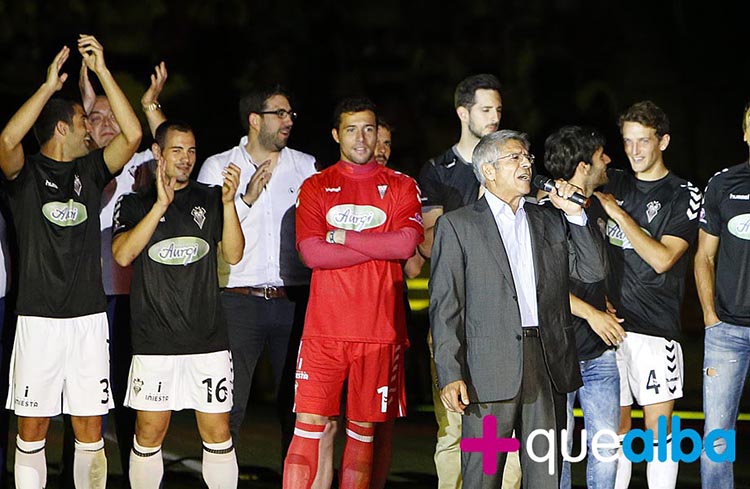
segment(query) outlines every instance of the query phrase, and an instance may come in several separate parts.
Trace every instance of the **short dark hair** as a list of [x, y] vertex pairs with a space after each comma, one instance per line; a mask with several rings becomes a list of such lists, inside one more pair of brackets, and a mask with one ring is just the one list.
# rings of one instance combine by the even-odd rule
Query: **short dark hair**
[[341, 115], [345, 113], [351, 113], [367, 111], [372, 111], [377, 116], [376, 106], [369, 98], [360, 96], [358, 97], [348, 97], [341, 100], [334, 109], [332, 122], [333, 124], [333, 128], [338, 129], [341, 119]]
[[194, 134], [194, 131], [191, 125], [186, 122], [179, 120], [166, 120], [157, 127], [154, 136], [154, 140], [161, 150], [165, 150], [166, 138], [169, 130], [173, 130], [185, 133], [189, 132]]
[[579, 162], [592, 163], [592, 157], [597, 150], [605, 145], [605, 138], [596, 129], [572, 125], [563, 127], [548, 137], [545, 142], [545, 166], [553, 178], [558, 179], [570, 180], [574, 175]]
[[396, 132], [395, 131], [395, 128], [388, 121], [381, 117], [377, 117], [377, 124], [378, 128], [382, 127], [382, 128], [386, 129], [392, 133]]
[[645, 100], [634, 104], [627, 109], [618, 119], [618, 126], [621, 132], [625, 122], [634, 122], [655, 129], [656, 135], [659, 139], [670, 132], [670, 122], [665, 112], [658, 106], [650, 100]]
[[243, 130], [247, 132], [249, 128], [248, 118], [251, 113], [260, 113], [267, 109], [266, 104], [269, 99], [276, 95], [281, 95], [291, 102], [290, 96], [280, 84], [277, 84], [272, 86], [253, 91], [242, 97], [239, 102], [239, 115]]
[[461, 107], [470, 108], [475, 104], [475, 95], [476, 91], [482, 89], [493, 90], [500, 93], [501, 85], [497, 77], [491, 74], [476, 74], [468, 77], [461, 81], [457, 86], [454, 93], [454, 104], [455, 108]]
[[72, 126], [75, 113], [75, 106], [79, 104], [73, 100], [55, 97], [50, 99], [45, 105], [38, 117], [33, 127], [35, 136], [40, 146], [45, 144], [53, 137], [56, 125], [60, 121], [64, 122]]

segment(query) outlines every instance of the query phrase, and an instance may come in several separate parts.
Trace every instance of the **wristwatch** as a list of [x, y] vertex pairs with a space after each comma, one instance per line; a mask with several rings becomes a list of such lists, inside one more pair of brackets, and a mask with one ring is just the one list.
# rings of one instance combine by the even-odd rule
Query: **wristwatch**
[[144, 112], [147, 112], [154, 111], [162, 108], [158, 101], [156, 101], [152, 103], [147, 105], [143, 105], [142, 107]]
[[334, 231], [329, 231], [326, 235], [326, 242], [331, 244], [335, 244], [334, 235]]

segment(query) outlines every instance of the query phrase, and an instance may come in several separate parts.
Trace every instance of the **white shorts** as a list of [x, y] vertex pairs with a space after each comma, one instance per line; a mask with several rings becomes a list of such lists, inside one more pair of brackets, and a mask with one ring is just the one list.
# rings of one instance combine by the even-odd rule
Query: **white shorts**
[[14, 410], [17, 416], [36, 417], [51, 417], [63, 413], [78, 416], [93, 416], [106, 414], [114, 405], [111, 394], [109, 378], [109, 329], [105, 312], [74, 318], [52, 318], [25, 316], [18, 317], [9, 375], [9, 392], [5, 408]]
[[617, 348], [616, 356], [618, 368], [620, 375], [620, 406], [632, 406], [634, 397], [640, 406], [644, 406], [681, 398], [683, 394], [683, 381], [684, 373], [682, 347], [677, 341], [638, 333], [627, 332], [626, 338]]
[[140, 411], [178, 411], [184, 409], [191, 409], [206, 413], [222, 413], [231, 411], [233, 399], [233, 376], [231, 355], [228, 350], [203, 354], [173, 355], [134, 355], [131, 364], [128, 383], [129, 387], [126, 394], [124, 405]]

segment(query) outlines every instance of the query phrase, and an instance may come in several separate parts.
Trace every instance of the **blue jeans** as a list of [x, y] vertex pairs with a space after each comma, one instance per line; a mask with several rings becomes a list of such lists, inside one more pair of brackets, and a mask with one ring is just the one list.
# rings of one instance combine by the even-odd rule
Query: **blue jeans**
[[[748, 373], [748, 367], [750, 363], [750, 328], [721, 322], [705, 330], [703, 377], [703, 404], [705, 416], [704, 436], [715, 429], [730, 430], [735, 429], [740, 399]], [[709, 460], [704, 450], [701, 455], [701, 473], [702, 487], [711, 489], [734, 488], [733, 464], [729, 462], [714, 462]], [[723, 453], [727, 447], [724, 439], [717, 439], [713, 444], [714, 452]]]
[[[567, 400], [567, 453], [572, 455], [573, 436], [575, 421], [573, 410], [574, 402], [577, 394], [584, 414], [584, 422], [587, 438], [587, 468], [586, 473], [587, 487], [590, 489], [614, 487], [617, 468], [616, 458], [611, 462], [603, 462], [595, 458], [591, 446], [592, 438], [598, 431], [606, 429], [616, 433], [619, 427], [620, 401], [620, 381], [614, 349], [609, 349], [597, 358], [578, 362], [584, 385], [576, 391], [569, 393]], [[560, 489], [571, 489], [571, 471], [570, 462], [564, 461], [561, 476]], [[618, 448], [599, 450], [600, 457], [615, 457]], [[600, 443], [612, 443], [617, 441], [602, 436]]]

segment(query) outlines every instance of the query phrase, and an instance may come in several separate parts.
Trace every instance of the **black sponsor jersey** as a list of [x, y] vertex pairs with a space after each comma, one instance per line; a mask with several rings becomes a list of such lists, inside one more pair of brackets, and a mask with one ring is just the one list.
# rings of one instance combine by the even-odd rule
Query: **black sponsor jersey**
[[[608, 297], [616, 309], [618, 316], [624, 319], [623, 328], [629, 331], [672, 339], [680, 339], [680, 309], [685, 287], [685, 276], [688, 265], [688, 252], [684, 253], [671, 269], [660, 275], [637, 254], [627, 237], [612, 219], [607, 219], [606, 232], [609, 267], [606, 281]], [[658, 181], [639, 181], [632, 174], [619, 170], [609, 170], [609, 183], [604, 187], [604, 192], [613, 194], [622, 207], [652, 239], [658, 240], [667, 235], [680, 238], [691, 244], [696, 240], [699, 209], [702, 195], [699, 189], [689, 182], [670, 173]]]
[[[131, 286], [132, 343], [134, 354], [177, 355], [207, 353], [229, 349], [227, 331], [220, 301], [217, 271], [217, 248], [222, 236], [223, 210], [221, 199], [221, 187], [213, 187], [190, 181], [188, 186], [175, 192], [175, 197], [145, 248], [133, 263], [133, 276]], [[113, 229], [115, 235], [132, 229], [150, 211], [157, 199], [156, 189], [153, 185], [143, 191], [122, 196], [115, 209]]]
[[[571, 315], [575, 336], [578, 359], [580, 361], [597, 358], [609, 348], [593, 330], [585, 319]], [[604, 280], [594, 283], [585, 283], [570, 277], [569, 282], [571, 293], [585, 302], [602, 311], [606, 310], [605, 286]], [[598, 201], [592, 196], [591, 205], [586, 211], [588, 222], [596, 231], [594, 234], [598, 240], [603, 236], [604, 228], [599, 225], [602, 221], [601, 217], [604, 213]], [[554, 208], [549, 198], [545, 197], [539, 201], [540, 205]], [[564, 222], [568, 225], [567, 220]]]
[[718, 316], [723, 322], [750, 327], [750, 166], [747, 162], [718, 172], [710, 179], [706, 189], [700, 216], [700, 228], [710, 234], [720, 238], [716, 261], [716, 288], [715, 305]]
[[457, 209], [477, 200], [480, 186], [479, 182], [474, 173], [472, 164], [467, 162], [460, 157], [454, 146], [438, 157], [430, 159], [423, 167], [418, 178], [423, 208], [436, 207], [442, 207], [444, 213]]
[[103, 159], [103, 150], [98, 150], [70, 162], [59, 162], [40, 154], [28, 156], [19, 175], [8, 184], [9, 201], [16, 230], [19, 253], [19, 292], [16, 309], [18, 315], [58, 318], [78, 317], [105, 311], [106, 301], [102, 285], [100, 245], [99, 215], [102, 190], [112, 177]]

